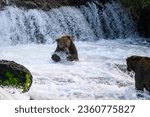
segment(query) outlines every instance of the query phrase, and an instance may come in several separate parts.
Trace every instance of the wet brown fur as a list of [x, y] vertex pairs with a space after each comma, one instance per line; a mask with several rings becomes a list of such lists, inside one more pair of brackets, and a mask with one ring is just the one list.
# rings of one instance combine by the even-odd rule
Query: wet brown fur
[[74, 43], [73, 42], [72, 38], [69, 36], [63, 36], [63, 37], [56, 39], [57, 44], [57, 48], [56, 48], [55, 52], [65, 52], [67, 55], [67, 60], [70, 61], [74, 61], [75, 59], [75, 61], [79, 60], [78, 57], [78, 53]]
[[150, 59], [149, 57], [139, 56], [132, 56], [130, 57], [129, 57], [126, 59], [127, 63], [127, 70], [130, 71], [134, 71], [135, 73], [135, 86], [136, 90], [141, 91], [143, 92], [144, 88], [150, 92]]

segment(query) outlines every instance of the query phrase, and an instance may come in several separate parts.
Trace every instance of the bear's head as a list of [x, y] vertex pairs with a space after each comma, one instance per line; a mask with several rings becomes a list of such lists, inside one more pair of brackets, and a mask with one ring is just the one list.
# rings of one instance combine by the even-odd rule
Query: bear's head
[[71, 42], [72, 40], [70, 36], [63, 36], [63, 37], [56, 39], [57, 44], [59, 48], [63, 49], [68, 55], [69, 53], [69, 48], [71, 44]]
[[141, 56], [130, 56], [132, 57], [128, 57], [126, 60], [127, 64], [127, 70], [130, 71], [134, 71], [135, 73], [136, 67], [136, 66], [138, 63], [142, 58]]

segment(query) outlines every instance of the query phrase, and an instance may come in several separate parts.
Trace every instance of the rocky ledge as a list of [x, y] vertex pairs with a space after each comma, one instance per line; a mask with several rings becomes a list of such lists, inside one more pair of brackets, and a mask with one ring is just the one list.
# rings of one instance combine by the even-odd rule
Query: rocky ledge
[[150, 38], [150, 0], [117, 0], [119, 1], [129, 10], [133, 17], [133, 18], [137, 24], [137, 29], [141, 37], [142, 36], [148, 38]]
[[49, 10], [49, 9], [58, 7], [62, 6], [66, 6], [70, 5], [68, 6], [76, 5], [80, 5], [86, 3], [87, 1], [91, 1], [89, 0], [1, 0], [0, 3], [0, 7], [2, 8], [8, 5], [11, 6], [9, 5], [14, 5], [18, 7], [23, 7], [29, 9], [34, 9], [34, 8], [38, 9]]

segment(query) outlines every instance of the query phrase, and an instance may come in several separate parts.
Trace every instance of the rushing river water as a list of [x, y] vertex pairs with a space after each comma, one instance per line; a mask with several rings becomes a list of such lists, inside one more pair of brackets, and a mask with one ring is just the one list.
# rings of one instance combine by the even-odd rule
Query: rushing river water
[[[14, 7], [8, 7], [1, 11], [0, 12], [0, 59], [13, 60], [27, 67], [31, 72], [33, 76], [33, 83], [29, 92], [23, 94], [17, 89], [2, 87], [0, 89], [0, 99], [34, 99], [36, 100], [41, 99], [45, 100], [46, 99], [137, 99], [135, 89], [134, 74], [129, 74], [126, 70], [126, 58], [132, 55], [141, 55], [150, 56], [150, 47], [145, 44], [138, 43], [133, 23], [128, 14], [117, 2], [106, 3], [104, 7], [100, 7], [98, 3], [88, 3], [77, 8], [73, 7], [61, 7], [57, 9], [52, 9], [47, 12], [39, 10], [25, 10]], [[72, 35], [79, 54], [79, 61], [75, 62], [71, 62], [63, 61], [59, 63], [56, 63], [51, 60], [51, 55], [54, 51], [56, 47], [55, 39], [63, 35], [68, 35], [66, 34]], [[145, 92], [145, 99], [149, 98], [147, 92]]]

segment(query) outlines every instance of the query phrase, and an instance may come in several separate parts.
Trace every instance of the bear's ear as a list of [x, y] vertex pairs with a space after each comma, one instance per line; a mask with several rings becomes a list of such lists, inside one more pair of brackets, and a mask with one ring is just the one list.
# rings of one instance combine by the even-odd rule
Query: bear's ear
[[136, 59], [140, 57], [134, 55], [130, 57], [133, 59]]
[[69, 40], [73, 41], [73, 38], [70, 36], [66, 36]]
[[138, 56], [131, 56], [131, 59], [135, 61], [138, 61], [142, 59], [144, 57]]
[[60, 39], [58, 39], [60, 38], [56, 39], [56, 42], [59, 42]]

